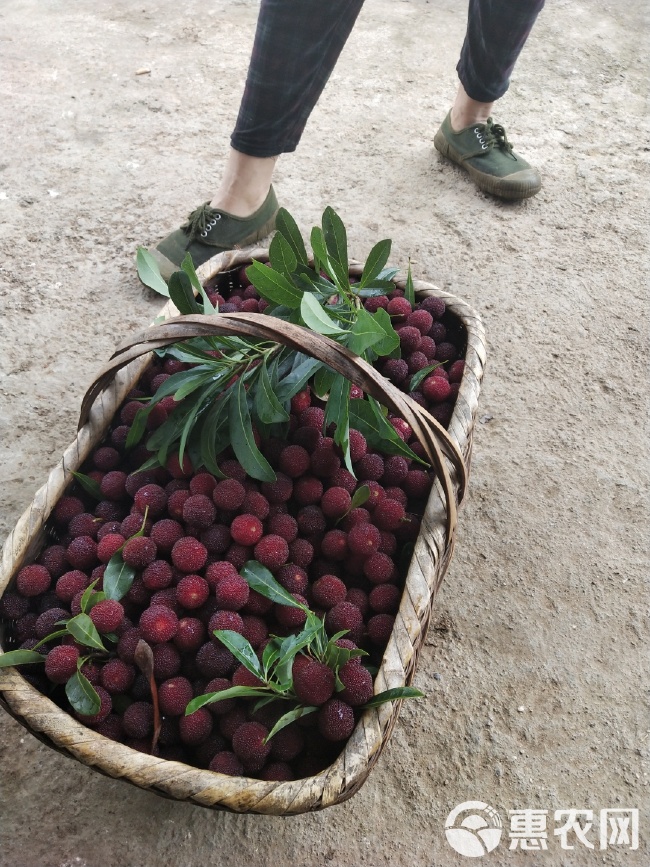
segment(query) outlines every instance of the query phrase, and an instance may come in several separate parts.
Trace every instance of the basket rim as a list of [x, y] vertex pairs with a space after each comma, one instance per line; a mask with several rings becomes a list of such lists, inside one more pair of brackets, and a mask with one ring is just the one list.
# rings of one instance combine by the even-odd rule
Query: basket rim
[[[15, 668], [0, 669], [0, 703], [29, 731], [50, 746], [109, 776], [121, 778], [160, 795], [218, 809], [276, 815], [292, 815], [342, 803], [360, 788], [380, 754], [396, 722], [401, 702], [394, 702], [364, 711], [336, 761], [317, 775], [288, 782], [269, 782], [243, 777], [232, 778], [211, 771], [141, 753], [106, 738], [81, 723], [29, 684]], [[444, 512], [440, 482], [436, 481], [429, 499], [406, 578], [394, 626], [374, 685], [377, 692], [410, 683], [437, 593], [453, 551], [453, 540], [445, 545]], [[130, 363], [96, 400], [87, 423], [80, 430], [12, 530], [3, 547], [0, 568], [0, 598], [42, 538], [44, 524], [77, 469], [104, 434], [118, 406], [149, 363], [150, 355]], [[464, 325], [467, 338], [466, 365], [448, 432], [468, 462], [486, 355], [484, 328], [479, 314], [463, 300], [425, 281], [413, 280], [416, 294], [437, 295]], [[269, 259], [266, 247], [217, 255], [196, 271], [203, 282], [256, 259]], [[159, 314], [167, 319], [179, 313], [170, 300]], [[352, 262], [349, 271], [361, 273], [360, 263]], [[459, 489], [455, 475], [451, 478], [456, 496]], [[397, 276], [394, 281], [399, 287], [406, 279]]]

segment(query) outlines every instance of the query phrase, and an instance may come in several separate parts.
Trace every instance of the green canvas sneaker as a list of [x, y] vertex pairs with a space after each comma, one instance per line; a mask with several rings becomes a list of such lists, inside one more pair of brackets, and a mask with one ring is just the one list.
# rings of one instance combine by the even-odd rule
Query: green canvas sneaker
[[512, 145], [508, 142], [504, 128], [490, 118], [484, 123], [477, 123], [456, 133], [452, 130], [449, 112], [434, 138], [434, 145], [439, 152], [458, 164], [468, 172], [480, 189], [505, 199], [516, 200], [522, 199], [535, 195], [541, 188], [541, 177], [538, 171], [513, 151]]
[[206, 202], [189, 214], [187, 222], [160, 242], [151, 252], [158, 263], [163, 278], [168, 280], [172, 273], [178, 270], [187, 252], [191, 254], [194, 265], [197, 268], [213, 257], [222, 252], [251, 244], [269, 234], [275, 227], [275, 220], [279, 205], [272, 185], [266, 199], [259, 209], [249, 216], [242, 218], [212, 207]]

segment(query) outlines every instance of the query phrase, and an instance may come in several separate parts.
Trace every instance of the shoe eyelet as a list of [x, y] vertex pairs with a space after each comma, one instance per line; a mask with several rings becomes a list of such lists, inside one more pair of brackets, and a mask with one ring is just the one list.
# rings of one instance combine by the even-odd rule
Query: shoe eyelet
[[205, 230], [200, 233], [200, 236], [203, 238], [207, 237], [208, 233], [206, 230]]
[[482, 150], [484, 150], [488, 149], [488, 145], [486, 144], [482, 144]]
[[478, 135], [480, 131], [478, 127], [473, 130], [475, 134], [477, 134]]
[[216, 224], [216, 219], [212, 219], [209, 223], [207, 227], [208, 229], [208, 231], [213, 228]]
[[216, 214], [214, 217], [214, 222], [216, 225], [216, 222], [220, 220], [222, 216], [221, 214]]

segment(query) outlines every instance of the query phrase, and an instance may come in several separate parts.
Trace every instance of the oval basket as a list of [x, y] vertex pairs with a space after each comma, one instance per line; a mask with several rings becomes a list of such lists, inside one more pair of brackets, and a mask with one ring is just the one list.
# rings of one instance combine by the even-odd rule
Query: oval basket
[[[330, 339], [260, 314], [222, 314], [216, 327], [215, 317], [187, 316], [166, 322], [124, 343], [97, 378], [83, 403], [79, 432], [19, 520], [4, 545], [0, 574], [0, 597], [23, 565], [36, 557], [45, 543], [45, 524], [58, 500], [96, 444], [103, 438], [118, 407], [151, 361], [150, 350], [189, 336], [211, 332], [269, 335], [325, 361], [410, 422], [438, 472], [429, 500], [406, 578], [398, 614], [375, 681], [375, 693], [412, 682], [419, 650], [423, 644], [435, 599], [453, 551], [457, 507], [463, 496], [485, 359], [484, 331], [479, 316], [463, 301], [425, 282], [415, 281], [416, 295], [438, 295], [464, 328], [466, 340], [465, 369], [451, 422], [446, 433], [429, 414], [370, 367]], [[231, 777], [145, 754], [105, 738], [79, 722], [38, 691], [14, 668], [0, 669], [0, 704], [25, 728], [47, 745], [105, 774], [166, 797], [211, 808], [244, 813], [291, 815], [322, 809], [345, 801], [362, 786], [388, 739], [398, 716], [400, 701], [364, 711], [337, 760], [318, 775], [289, 782], [268, 782], [242, 777]], [[201, 279], [210, 279], [256, 259], [267, 260], [267, 250], [224, 254], [199, 271]], [[162, 314], [168, 316], [178, 311], [169, 303]], [[353, 264], [351, 274], [361, 273]]]

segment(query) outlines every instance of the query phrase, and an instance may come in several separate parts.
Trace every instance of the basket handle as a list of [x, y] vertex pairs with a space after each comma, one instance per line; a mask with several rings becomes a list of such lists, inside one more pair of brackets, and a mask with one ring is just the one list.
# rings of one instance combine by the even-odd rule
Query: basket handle
[[467, 482], [467, 469], [461, 452], [446, 430], [419, 404], [400, 390], [364, 360], [330, 338], [289, 322], [260, 313], [229, 313], [209, 316], [197, 314], [175, 317], [128, 338], [121, 344], [90, 386], [82, 402], [79, 421], [79, 430], [88, 422], [91, 409], [97, 397], [112, 381], [118, 371], [137, 358], [153, 350], [195, 337], [224, 336], [248, 336], [282, 344], [320, 360], [345, 377], [400, 416], [409, 424], [436, 470], [443, 489], [446, 508], [446, 528], [447, 544], [451, 545], [457, 522], [457, 501], [445, 457], [450, 461], [457, 474], [459, 486], [458, 503], [462, 502]]

